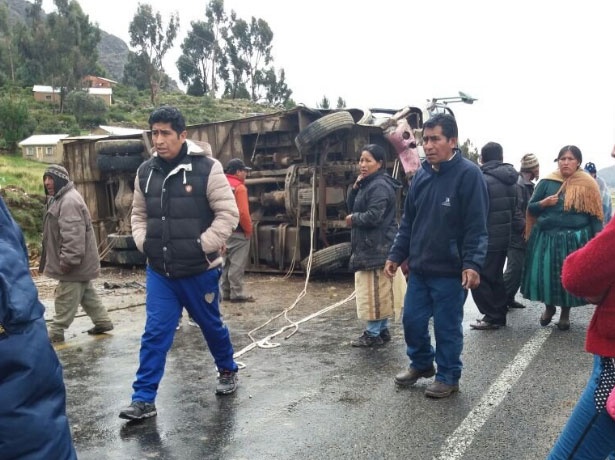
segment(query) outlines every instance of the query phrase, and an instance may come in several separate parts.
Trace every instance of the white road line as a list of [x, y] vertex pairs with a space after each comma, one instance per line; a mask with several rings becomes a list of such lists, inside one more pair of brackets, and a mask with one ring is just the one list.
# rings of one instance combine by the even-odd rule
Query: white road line
[[497, 408], [506, 396], [510, 389], [518, 380], [551, 333], [553, 328], [542, 328], [525, 344], [511, 363], [505, 368], [480, 401], [472, 410], [454, 432], [448, 437], [438, 455], [433, 459], [440, 460], [457, 460], [462, 458], [466, 450], [471, 444], [474, 438], [486, 421]]

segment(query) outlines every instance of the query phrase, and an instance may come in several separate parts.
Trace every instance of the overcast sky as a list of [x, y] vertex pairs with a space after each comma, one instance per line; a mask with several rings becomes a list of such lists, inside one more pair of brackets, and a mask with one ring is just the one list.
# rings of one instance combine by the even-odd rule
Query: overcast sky
[[[461, 142], [468, 138], [479, 148], [489, 140], [503, 144], [505, 160], [518, 167], [520, 157], [527, 152], [534, 152], [540, 157], [543, 175], [556, 167], [553, 161], [562, 145], [575, 144], [583, 151], [584, 162], [593, 161], [600, 168], [615, 165], [609, 154], [615, 142], [615, 82], [612, 59], [614, 36], [610, 3], [598, 0], [546, 2], [535, 0], [496, 1], [468, 0], [353, 2], [342, 0], [225, 0], [225, 10], [247, 20], [254, 16], [268, 22], [274, 34], [273, 51], [275, 68], [285, 68], [287, 81], [296, 102], [315, 107], [325, 94], [333, 104], [342, 96], [348, 107], [383, 107], [397, 109], [410, 104], [425, 108], [428, 98], [456, 96], [460, 90], [478, 99], [473, 105], [451, 104], [458, 120]], [[133, 0], [78, 0], [84, 11], [100, 28], [121, 38], [129, 44], [128, 28], [139, 3]], [[180, 46], [192, 20], [203, 20], [207, 1], [191, 0], [150, 0], [153, 9], [166, 15], [177, 10], [180, 17], [180, 33], [175, 46], [165, 61], [165, 70], [177, 80], [175, 65]], [[53, 9], [53, 0], [43, 0], [47, 13]]]

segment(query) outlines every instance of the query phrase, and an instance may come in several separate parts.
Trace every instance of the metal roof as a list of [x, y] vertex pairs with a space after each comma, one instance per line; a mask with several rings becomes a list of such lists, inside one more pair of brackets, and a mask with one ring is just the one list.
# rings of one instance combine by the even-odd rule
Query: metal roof
[[55, 145], [61, 140], [69, 136], [68, 134], [46, 134], [44, 135], [33, 135], [25, 139], [18, 143], [19, 147], [26, 146], [38, 146], [43, 145], [48, 146]]

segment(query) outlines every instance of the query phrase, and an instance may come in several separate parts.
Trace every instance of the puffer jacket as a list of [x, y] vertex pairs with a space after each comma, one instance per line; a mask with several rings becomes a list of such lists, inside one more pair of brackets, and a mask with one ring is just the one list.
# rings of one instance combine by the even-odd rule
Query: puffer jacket
[[82, 197], [75, 188], [73, 182], [69, 181], [66, 185], [56, 192], [54, 196], [49, 198], [43, 224], [43, 253], [40, 264], [40, 269], [45, 275], [58, 280], [82, 282], [89, 281], [98, 277], [100, 272], [100, 262], [98, 250], [90, 213]]
[[191, 276], [220, 265], [223, 261], [218, 252], [223, 246], [238, 223], [239, 214], [233, 193], [219, 161], [208, 156], [205, 151], [191, 141], [187, 141], [187, 156], [171, 171], [165, 176], [161, 168], [157, 167], [158, 154], [140, 166], [136, 176], [131, 219], [133, 237], [137, 248], [145, 254], [152, 269], [171, 278]]
[[0, 458], [7, 460], [33, 460], [48, 459], [69, 460], [76, 459], [66, 414], [65, 401], [65, 390], [60, 363], [50, 343], [43, 315], [44, 307], [38, 299], [37, 291], [29, 272], [27, 253], [22, 233], [0, 197], [0, 423]]
[[516, 186], [518, 174], [512, 165], [496, 160], [485, 162], [481, 167], [487, 186], [489, 197], [489, 208], [487, 220], [488, 240], [488, 251], [504, 251], [508, 249], [513, 231], [512, 227], [515, 226], [514, 233], [521, 233], [523, 229], [523, 224], [520, 213], [516, 213]]
[[352, 272], [383, 268], [387, 258], [388, 253], [396, 234], [398, 226], [396, 219], [396, 190], [401, 188], [401, 184], [383, 171], [377, 171], [360, 181], [357, 190], [351, 189], [347, 201], [348, 208], [352, 215], [351, 242], [352, 247], [349, 268]]

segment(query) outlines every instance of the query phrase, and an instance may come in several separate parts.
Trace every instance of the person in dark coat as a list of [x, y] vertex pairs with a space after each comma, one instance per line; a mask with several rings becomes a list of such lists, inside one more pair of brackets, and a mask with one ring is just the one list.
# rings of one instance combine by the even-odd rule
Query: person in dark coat
[[472, 296], [483, 317], [470, 324], [471, 328], [478, 330], [496, 329], [506, 325], [507, 303], [503, 272], [512, 233], [519, 234], [523, 232], [524, 221], [516, 208], [516, 186], [518, 174], [511, 164], [503, 163], [503, 150], [501, 144], [490, 142], [482, 146], [480, 159], [482, 164], [481, 168], [486, 182], [489, 196], [489, 207], [487, 223], [488, 237], [487, 257], [480, 273], [481, 281], [480, 285], [472, 290]]
[[524, 237], [525, 229], [525, 217], [528, 205], [535, 188], [534, 181], [539, 180], [540, 170], [539, 160], [536, 155], [532, 153], [526, 153], [521, 160], [521, 166], [516, 186], [517, 196], [517, 209], [521, 214], [521, 218], [523, 222], [523, 228], [521, 232], [513, 231], [510, 244], [507, 253], [506, 269], [504, 273], [504, 279], [508, 308], [525, 308], [525, 305], [515, 300], [515, 296], [518, 291], [521, 284], [522, 274], [525, 259], [526, 245], [526, 241]]
[[2, 198], [0, 198], [0, 439], [0, 457], [4, 460], [39, 460], [43, 459], [66, 460], [76, 459], [66, 412], [66, 398], [61, 365], [49, 341], [44, 318], [44, 307], [38, 298], [38, 293], [30, 275], [27, 251], [22, 233], [10, 214]]
[[369, 347], [383, 344], [391, 339], [387, 319], [393, 315], [396, 302], [400, 305], [404, 299], [396, 297], [394, 279], [386, 277], [383, 270], [389, 250], [395, 237], [398, 227], [396, 219], [396, 191], [402, 185], [386, 173], [384, 169], [386, 162], [386, 151], [375, 143], [362, 147], [359, 163], [360, 173], [349, 193], [347, 201], [348, 209], [352, 213], [345, 217], [347, 225], [351, 227], [351, 242], [352, 248], [349, 267], [355, 274], [357, 312], [359, 319], [368, 321], [366, 329], [360, 337], [351, 343], [354, 347]]
[[[409, 367], [395, 376], [395, 384], [404, 387], [414, 385], [419, 378], [436, 377], [425, 389], [425, 396], [443, 399], [458, 391], [462, 368], [461, 354], [463, 347], [463, 308], [467, 295], [467, 290], [476, 288], [480, 282], [480, 273], [486, 256], [488, 239], [487, 228], [488, 194], [484, 178], [478, 166], [464, 157], [458, 147], [458, 128], [455, 118], [447, 114], [436, 114], [423, 124], [423, 147], [427, 157], [413, 178], [409, 188], [399, 229], [385, 264], [385, 274], [393, 276], [402, 262], [407, 259], [409, 268], [408, 285], [404, 303], [402, 320], [407, 354], [410, 359]], [[432, 317], [435, 348], [431, 343], [430, 321]]]

